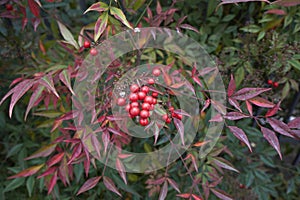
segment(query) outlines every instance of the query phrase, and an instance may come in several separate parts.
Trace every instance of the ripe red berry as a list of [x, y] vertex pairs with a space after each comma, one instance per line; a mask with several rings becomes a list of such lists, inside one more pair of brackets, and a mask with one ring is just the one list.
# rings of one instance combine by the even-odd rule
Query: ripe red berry
[[161, 73], [160, 69], [156, 68], [154, 68], [152, 72], [153, 75], [155, 76], [159, 76]]
[[130, 114], [131, 116], [135, 116], [139, 115], [140, 111], [138, 107], [132, 107], [130, 110]]
[[279, 85], [279, 83], [278, 82], [274, 82], [273, 85], [276, 89]]
[[152, 97], [158, 97], [158, 93], [157, 92], [153, 92], [152, 95]]
[[140, 117], [143, 118], [148, 118], [150, 115], [149, 111], [145, 110], [141, 110], [143, 111], [140, 111]]
[[130, 103], [129, 105], [128, 103], [125, 107], [125, 110], [129, 112], [129, 111], [131, 107]]
[[141, 89], [141, 91], [146, 93], [146, 95], [149, 91], [149, 87], [147, 86], [143, 86]]
[[153, 105], [157, 104], [157, 99], [155, 98], [152, 99], [152, 103]]
[[139, 103], [137, 102], [132, 102], [130, 105], [131, 109], [133, 107], [139, 107]]
[[93, 48], [90, 50], [90, 54], [93, 56], [96, 56], [98, 53], [97, 49]]
[[174, 112], [174, 107], [172, 106], [170, 106], [169, 109], [170, 112]]
[[153, 104], [153, 97], [151, 96], [146, 96], [144, 100], [145, 103]]
[[135, 93], [131, 93], [129, 96], [130, 101], [134, 102], [137, 101], [138, 101], [138, 95]]
[[269, 79], [267, 82], [267, 84], [272, 85], [273, 83], [273, 81]]
[[169, 117], [168, 116], [168, 114], [164, 114], [163, 116], [162, 114], [162, 118], [165, 122]]
[[6, 10], [8, 11], [12, 11], [13, 10], [13, 6], [10, 4], [6, 4]]
[[144, 100], [146, 96], [146, 93], [142, 91], [138, 92], [138, 99], [140, 100]]
[[137, 92], [139, 90], [139, 86], [136, 84], [132, 84], [130, 87], [130, 91], [133, 93]]
[[171, 121], [171, 118], [167, 118], [166, 122], [167, 124], [171, 123], [172, 119]]
[[142, 105], [142, 109], [145, 110], [150, 110], [151, 106], [149, 103], [143, 103]]
[[[181, 114], [172, 113], [173, 118], [174, 117], [180, 120], [182, 120], [182, 115]], [[174, 114], [174, 116], [173, 115]]]
[[150, 110], [154, 110], [154, 104], [150, 104]]
[[84, 45], [83, 43], [84, 48], [90, 48], [90, 46], [91, 46], [89, 41], [84, 41]]
[[155, 84], [155, 80], [152, 78], [151, 77], [148, 81], [148, 84], [152, 85]]
[[147, 118], [141, 118], [140, 121], [139, 121], [141, 126], [146, 126], [150, 123], [149, 122]]
[[124, 106], [126, 103], [126, 99], [124, 98], [118, 98], [117, 101], [117, 105], [120, 106]]

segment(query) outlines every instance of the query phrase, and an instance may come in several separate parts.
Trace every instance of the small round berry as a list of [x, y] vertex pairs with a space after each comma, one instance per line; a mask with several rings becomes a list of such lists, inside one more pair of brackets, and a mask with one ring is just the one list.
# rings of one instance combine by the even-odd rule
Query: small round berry
[[163, 116], [162, 114], [162, 119], [165, 121], [167, 121], [168, 117], [169, 119], [168, 114], [164, 114]]
[[152, 97], [158, 97], [158, 93], [157, 92], [153, 92], [152, 95]]
[[278, 82], [274, 82], [273, 85], [276, 89], [279, 85], [279, 83]]
[[130, 103], [129, 105], [128, 103], [125, 107], [125, 110], [129, 112], [129, 111], [131, 107]]
[[6, 10], [8, 11], [12, 11], [13, 10], [13, 6], [10, 4], [6, 4]]
[[142, 91], [138, 92], [138, 99], [140, 100], [144, 100], [146, 96], [146, 93]]
[[93, 56], [96, 56], [98, 53], [97, 49], [93, 48], [90, 50], [90, 54]]
[[155, 107], [154, 104], [150, 104], [150, 110], [154, 110]]
[[146, 126], [150, 123], [149, 122], [147, 118], [141, 118], [140, 121], [139, 121], [141, 126]]
[[90, 48], [91, 46], [90, 42], [88, 41], [84, 41], [84, 45], [83, 43], [84, 48]]
[[174, 107], [172, 106], [170, 106], [169, 109], [170, 112], [174, 112]]
[[140, 111], [138, 107], [132, 107], [130, 110], [130, 115], [135, 116], [139, 115]]
[[148, 80], [148, 84], [151, 85], [155, 84], [155, 80], [152, 78], [151, 78]]
[[182, 120], [182, 115], [180, 114], [173, 113], [176, 115], [173, 116], [173, 114], [171, 115], [176, 118], [180, 120]]
[[129, 96], [130, 101], [134, 102], [137, 101], [138, 101], [138, 95], [135, 93], [131, 93]]
[[148, 118], [150, 115], [149, 111], [145, 110], [141, 110], [143, 111], [140, 111], [140, 117], [143, 118]]
[[145, 110], [150, 110], [151, 106], [149, 103], [143, 103], [142, 105], [142, 109]]
[[133, 102], [129, 105], [132, 107], [139, 107], [139, 103], [137, 102]]
[[268, 85], [272, 85], [273, 83], [273, 81], [269, 79], [267, 82]]
[[172, 119], [171, 121], [171, 118], [167, 118], [166, 122], [167, 124], [171, 123]]
[[118, 98], [117, 101], [117, 105], [120, 106], [125, 106], [126, 102], [126, 99], [124, 98]]
[[152, 99], [152, 103], [153, 105], [157, 104], [157, 99], [155, 98]]
[[137, 92], [139, 90], [139, 86], [136, 84], [132, 84], [130, 87], [130, 91], [133, 93]]
[[151, 96], [146, 96], [144, 99], [145, 104], [146, 103], [153, 104], [153, 97]]
[[156, 68], [154, 68], [152, 72], [153, 75], [155, 76], [159, 76], [161, 73], [160, 69]]
[[141, 91], [146, 93], [146, 95], [149, 91], [149, 87], [147, 86], [143, 86], [141, 89]]

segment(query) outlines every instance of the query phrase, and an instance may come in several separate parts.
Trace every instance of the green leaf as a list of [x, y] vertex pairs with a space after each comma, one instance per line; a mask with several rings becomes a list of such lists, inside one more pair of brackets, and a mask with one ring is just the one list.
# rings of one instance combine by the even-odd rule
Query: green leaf
[[296, 60], [292, 59], [293, 60], [289, 60], [288, 63], [297, 70], [300, 71], [300, 62]]
[[235, 77], [234, 75], [235, 78], [237, 88], [240, 84], [241, 84], [245, 77], [245, 74], [244, 69], [245, 68], [241, 67], [240, 68], [239, 67], [235, 73]]
[[14, 155], [20, 151], [23, 146], [23, 142], [22, 144], [18, 144], [11, 148], [8, 152], [6, 156], [6, 158], [8, 158], [13, 155]]
[[29, 197], [31, 197], [35, 182], [35, 177], [32, 176], [28, 178], [26, 182], [26, 185]]
[[252, 33], [258, 33], [261, 29], [259, 26], [255, 25], [252, 24], [252, 25], [245, 26], [245, 27], [239, 29], [245, 32]]
[[6, 185], [6, 186], [3, 192], [7, 192], [15, 189], [23, 185], [25, 181], [25, 178], [19, 178], [15, 179], [8, 183], [10, 184]]
[[114, 17], [120, 21], [129, 28], [132, 29], [132, 28], [128, 21], [127, 21], [126, 17], [122, 11], [122, 10], [119, 9], [115, 7], [111, 7], [110, 9], [110, 12], [113, 16], [114, 14]]
[[265, 35], [265, 31], [261, 31], [258, 35], [257, 40], [258, 41], [262, 40], [263, 39]]
[[67, 42], [72, 45], [77, 49], [79, 49], [79, 47], [72, 34], [67, 28], [67, 27], [58, 21], [57, 22], [60, 30], [60, 34], [61, 33], [63, 37], [66, 41]]
[[290, 86], [289, 82], [286, 82], [284, 88], [283, 86], [281, 100], [282, 100], [286, 98], [290, 91]]

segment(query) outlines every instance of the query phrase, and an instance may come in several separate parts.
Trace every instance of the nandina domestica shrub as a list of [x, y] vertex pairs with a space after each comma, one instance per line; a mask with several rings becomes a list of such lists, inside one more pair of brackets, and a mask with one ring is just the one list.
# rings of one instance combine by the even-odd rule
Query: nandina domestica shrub
[[[72, 193], [70, 198], [98, 199], [127, 198], [180, 199], [236, 199], [235, 194], [230, 192], [223, 183], [226, 178], [226, 170], [238, 173], [248, 166], [235, 167], [231, 158], [240, 151], [232, 151], [231, 141], [240, 141], [233, 148], [243, 148], [244, 154], [252, 153], [261, 141], [266, 141], [282, 159], [278, 134], [295, 140], [299, 139], [300, 118], [296, 117], [287, 124], [275, 116], [281, 109], [281, 100], [271, 100], [266, 97], [274, 89], [280, 87], [280, 83], [269, 79], [267, 87], [241, 86], [240, 69], [234, 76], [229, 73], [229, 80], [222, 79], [218, 67], [199, 43], [183, 34], [183, 30], [190, 30], [190, 36], [207, 32], [185, 22], [189, 16], [182, 16], [176, 2], [162, 6], [158, 0], [156, 5], [150, 3], [143, 7], [144, 1], [101, 1], [93, 4], [84, 12], [94, 20], [92, 25], [83, 26], [77, 33], [65, 24], [65, 19], [54, 16], [52, 25], [60, 35], [52, 49], [39, 40], [40, 60], [36, 59], [35, 65], [41, 65], [45, 67], [17, 78], [11, 83], [11, 87], [1, 100], [1, 105], [10, 97], [7, 114], [12, 117], [17, 104], [23, 96], [27, 96], [24, 117], [28, 118], [31, 111], [34, 115], [50, 118], [39, 124], [40, 129], [47, 127], [48, 141], [31, 147], [41, 148], [24, 159], [29, 163], [20, 170], [13, 170], [14, 174], [9, 174], [7, 179], [22, 180], [17, 184], [22, 185], [26, 176], [26, 186], [30, 196], [38, 181], [42, 192], [45, 185], [48, 194], [57, 199], [67, 195], [60, 192]], [[51, 15], [46, 7], [52, 4], [31, 0], [8, 7], [2, 16], [13, 20], [20, 18], [25, 29], [29, 18], [36, 31], [41, 27], [42, 12]], [[222, 1], [220, 5], [208, 3], [217, 14], [231, 5], [222, 5], [229, 3], [239, 3], [244, 1]], [[254, 183], [250, 182], [256, 176], [265, 176], [260, 172], [254, 172], [243, 184], [236, 186], [250, 189]], [[266, 32], [267, 28], [247, 27], [255, 30], [251, 33]], [[230, 20], [233, 16], [227, 15], [227, 19], [223, 19], [221, 24]], [[299, 64], [294, 61], [289, 64], [297, 69]], [[16, 189], [9, 184], [5, 192]], [[133, 14], [144, 9], [136, 19]], [[272, 163], [268, 158], [262, 157], [263, 162]], [[217, 17], [208, 19], [214, 24]], [[258, 128], [249, 127], [249, 123], [255, 124]], [[273, 13], [278, 14], [278, 10], [270, 9]], [[249, 158], [249, 163], [255, 162]]]

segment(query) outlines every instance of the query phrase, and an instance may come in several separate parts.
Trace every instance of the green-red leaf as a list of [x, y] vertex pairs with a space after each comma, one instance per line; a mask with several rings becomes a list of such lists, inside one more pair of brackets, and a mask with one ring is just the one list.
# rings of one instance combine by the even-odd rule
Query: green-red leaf
[[25, 114], [24, 120], [26, 120], [29, 112], [33, 107], [38, 98], [41, 96], [42, 92], [43, 91], [45, 87], [44, 86], [40, 86], [36, 89], [35, 90], [31, 96], [31, 97], [27, 106], [27, 108]]
[[247, 135], [245, 134], [243, 130], [235, 126], [228, 126], [229, 130], [234, 134], [234, 136], [244, 143], [246, 144], [250, 151], [251, 153], [252, 151], [251, 146], [248, 139]]
[[257, 96], [262, 93], [268, 91], [272, 89], [270, 88], [243, 88], [232, 95], [232, 98], [238, 100], [247, 100]]
[[220, 157], [214, 157], [212, 160], [214, 164], [222, 168], [237, 172], [239, 172], [238, 170], [233, 167], [233, 165], [226, 160]]
[[79, 47], [72, 34], [67, 28], [66, 26], [58, 21], [57, 21], [59, 28], [60, 32], [62, 35], [65, 41], [67, 42], [73, 46], [77, 49], [79, 49]]
[[95, 24], [94, 35], [94, 41], [97, 41], [100, 37], [101, 35], [104, 31], [107, 25], [108, 19], [108, 12], [104, 12], [98, 19]]
[[8, 177], [8, 179], [10, 179], [22, 177], [27, 177], [32, 175], [38, 172], [44, 165], [45, 164], [43, 164], [39, 165], [33, 166], [22, 171], [12, 176]]
[[102, 2], [97, 2], [99, 3], [95, 3], [90, 6], [84, 13], [85, 14], [90, 11], [94, 11], [101, 12], [108, 10], [108, 6], [107, 4]]
[[101, 178], [101, 176], [96, 176], [98, 177], [94, 177], [89, 179], [83, 184], [79, 190], [76, 195], [78, 195], [93, 188], [97, 185]]
[[43, 85], [54, 94], [55, 94], [56, 97], [59, 98], [59, 96], [54, 86], [53, 79], [51, 75], [50, 74], [46, 76], [45, 76], [40, 79], [39, 78], [39, 83]]
[[115, 193], [121, 197], [122, 197], [122, 196], [115, 185], [113, 181], [109, 178], [105, 176], [103, 178], [103, 182], [106, 188], [111, 191]]
[[68, 71], [69, 70], [63, 70], [59, 75], [60, 80], [65, 84], [73, 95], [75, 95], [75, 94], [71, 86], [70, 75]]
[[263, 127], [261, 127], [261, 131], [262, 131], [264, 137], [271, 145], [278, 153], [281, 159], [282, 159], [282, 156], [280, 150], [280, 145], [277, 137], [275, 133], [271, 130], [267, 128]]
[[127, 21], [126, 17], [122, 11], [122, 10], [119, 9], [115, 7], [111, 7], [110, 9], [110, 12], [113, 16], [114, 14], [114, 17], [120, 21], [129, 28], [132, 29], [132, 28], [128, 21]]
[[48, 145], [44, 147], [43, 147], [30, 156], [24, 159], [27, 160], [40, 157], [46, 157], [50, 155], [55, 149], [56, 148], [56, 144], [52, 144]]
[[228, 194], [223, 191], [218, 189], [210, 188], [211, 191], [219, 198], [223, 200], [233, 200], [233, 198], [231, 198]]

